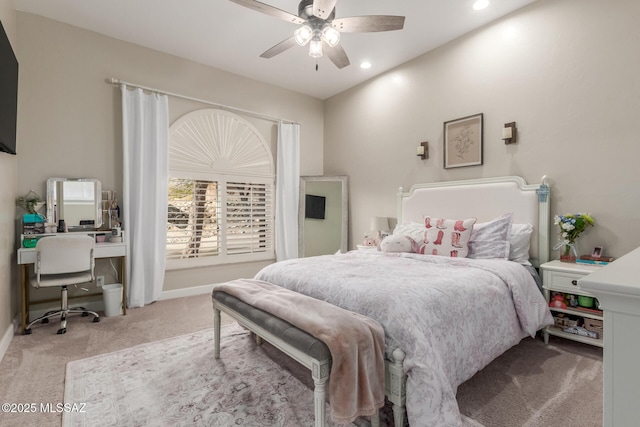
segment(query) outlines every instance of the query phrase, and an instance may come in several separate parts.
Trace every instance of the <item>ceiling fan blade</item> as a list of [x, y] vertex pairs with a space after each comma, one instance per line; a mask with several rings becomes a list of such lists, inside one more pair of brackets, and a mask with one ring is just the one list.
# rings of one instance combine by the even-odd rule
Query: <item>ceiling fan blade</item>
[[297, 45], [294, 36], [286, 39], [272, 47], [260, 55], [260, 57], [265, 58], [271, 58], [279, 54], [292, 47]]
[[303, 24], [307, 21], [297, 16], [285, 11], [266, 4], [260, 2], [255, 0], [229, 0], [235, 3], [257, 11], [295, 24]]
[[323, 19], [327, 19], [332, 12], [335, 7], [337, 0], [313, 0], [313, 15], [319, 18]]
[[350, 17], [335, 19], [332, 22], [332, 26], [340, 32], [354, 33], [365, 32], [376, 32], [398, 30], [402, 29], [404, 25], [405, 16], [373, 15], [369, 16]]
[[323, 43], [323, 47], [324, 51], [330, 60], [340, 69], [341, 69], [351, 64], [345, 51], [340, 44], [334, 47], [330, 47], [325, 43]]

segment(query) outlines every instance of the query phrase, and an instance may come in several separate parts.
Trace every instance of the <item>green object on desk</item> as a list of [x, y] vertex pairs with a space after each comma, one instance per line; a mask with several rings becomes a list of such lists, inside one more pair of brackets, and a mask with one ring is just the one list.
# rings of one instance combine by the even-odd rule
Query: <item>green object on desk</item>
[[38, 240], [38, 238], [24, 238], [22, 244], [24, 248], [35, 248]]

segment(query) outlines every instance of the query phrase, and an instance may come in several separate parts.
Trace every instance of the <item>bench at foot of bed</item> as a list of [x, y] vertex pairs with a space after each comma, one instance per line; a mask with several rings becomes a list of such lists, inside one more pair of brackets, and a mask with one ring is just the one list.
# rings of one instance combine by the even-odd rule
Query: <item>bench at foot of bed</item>
[[[328, 347], [321, 341], [306, 332], [271, 314], [256, 308], [224, 292], [214, 291], [212, 295], [214, 312], [215, 350], [214, 356], [217, 360], [220, 356], [220, 311], [224, 312], [255, 334], [258, 345], [262, 338], [310, 370], [314, 383], [314, 401], [315, 427], [324, 427], [326, 423], [325, 407], [326, 399], [326, 384], [329, 377], [331, 364], [331, 354]], [[380, 426], [378, 414], [371, 417], [372, 426], [376, 427]], [[401, 426], [404, 424], [395, 424]]]

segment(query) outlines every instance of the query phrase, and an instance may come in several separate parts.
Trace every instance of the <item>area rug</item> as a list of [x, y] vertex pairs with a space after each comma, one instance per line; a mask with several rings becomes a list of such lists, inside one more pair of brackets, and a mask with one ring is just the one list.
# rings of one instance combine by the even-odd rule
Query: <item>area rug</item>
[[63, 414], [63, 427], [80, 426], [267, 426], [312, 426], [314, 422], [313, 391], [287, 370], [283, 369], [268, 356], [269, 345], [256, 346], [245, 329], [234, 324], [223, 326], [221, 344], [221, 359], [213, 359], [214, 345], [213, 329], [142, 345], [111, 353], [67, 363], [64, 399], [65, 404], [85, 403], [84, 410]]

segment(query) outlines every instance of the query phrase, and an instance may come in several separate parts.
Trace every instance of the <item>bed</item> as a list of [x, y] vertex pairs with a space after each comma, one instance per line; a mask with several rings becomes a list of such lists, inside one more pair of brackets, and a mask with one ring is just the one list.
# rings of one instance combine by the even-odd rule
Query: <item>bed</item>
[[[457, 387], [505, 351], [553, 320], [536, 282], [534, 267], [547, 261], [549, 241], [549, 188], [543, 176], [541, 184], [529, 185], [519, 176], [413, 185], [407, 193], [400, 189], [398, 196], [398, 227], [388, 239], [409, 240], [413, 251], [352, 251], [342, 254], [288, 260], [265, 267], [254, 278], [273, 283], [373, 318], [381, 324], [385, 332], [385, 353], [388, 360], [387, 395], [394, 406], [394, 418], [397, 426], [403, 425], [405, 397], [409, 423], [416, 426], [459, 426], [461, 418], [455, 397]], [[513, 239], [516, 231], [525, 228], [528, 235], [525, 260], [509, 252], [518, 246]], [[446, 249], [446, 256], [432, 254], [440, 247], [445, 224], [452, 232], [444, 238], [451, 247]], [[504, 222], [509, 222], [507, 235], [510, 245], [504, 248]], [[473, 258], [462, 257], [467, 246], [474, 246]], [[475, 225], [476, 240], [466, 246]], [[492, 249], [485, 253], [481, 250], [487, 241]], [[492, 258], [496, 246], [501, 258]]]

